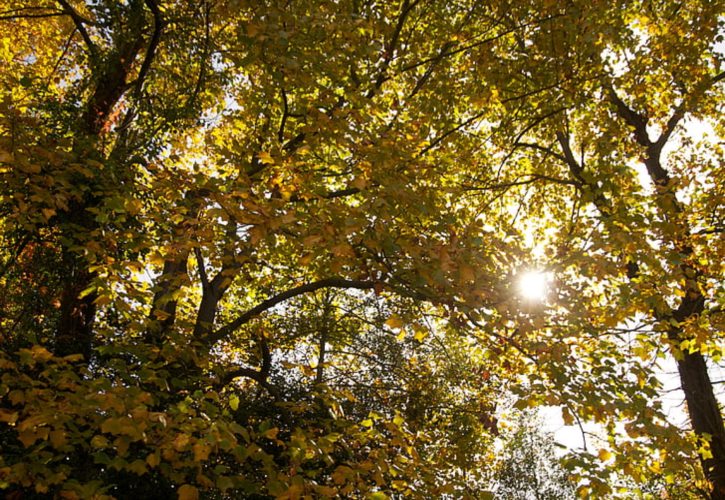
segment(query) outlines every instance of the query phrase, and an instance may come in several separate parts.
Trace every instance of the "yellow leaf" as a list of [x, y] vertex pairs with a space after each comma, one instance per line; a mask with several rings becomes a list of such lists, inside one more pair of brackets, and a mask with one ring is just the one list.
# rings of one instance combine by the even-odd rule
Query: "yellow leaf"
[[199, 500], [199, 491], [194, 485], [185, 484], [180, 487], [178, 491], [178, 496], [179, 500]]
[[10, 425], [14, 425], [18, 418], [18, 413], [7, 410], [0, 408], [0, 422], [4, 422]]
[[475, 272], [473, 268], [468, 265], [464, 264], [459, 267], [459, 275], [461, 283], [467, 283], [475, 281]]
[[212, 450], [211, 446], [205, 443], [198, 442], [193, 445], [192, 449], [194, 454], [194, 461], [199, 462], [207, 460]]
[[365, 178], [361, 176], [356, 176], [353, 180], [351, 184], [354, 188], [361, 190], [365, 188], [367, 186], [367, 182]]
[[101, 307], [108, 304], [112, 302], [112, 298], [107, 295], [99, 295], [94, 302], [97, 306]]
[[21, 164], [23, 165], [19, 165], [19, 169], [27, 173], [32, 174], [36, 174], [41, 172], [41, 166], [36, 164]]
[[258, 34], [260, 30], [259, 26], [253, 23], [248, 23], [246, 27], [246, 31], [248, 36], [250, 37], [254, 37]]
[[263, 436], [270, 439], [276, 439], [279, 429], [275, 427], [274, 427], [264, 432]]
[[611, 459], [613, 455], [610, 451], [603, 448], [599, 450], [598, 455], [600, 460], [604, 462], [605, 462]]
[[190, 438], [187, 434], [180, 434], [174, 439], [173, 444], [173, 446], [176, 451], [182, 451], [188, 445]]
[[274, 159], [272, 157], [269, 152], [263, 152], [265, 151], [258, 153], [257, 157], [258, 157], [259, 161], [264, 164], [271, 165], [275, 163]]
[[160, 458], [156, 453], [152, 453], [148, 455], [146, 459], [146, 463], [152, 468], [158, 466], [160, 462]]
[[65, 431], [61, 430], [55, 430], [50, 432], [49, 437], [50, 437], [50, 441], [53, 447], [58, 448], [62, 447], [66, 442], [66, 436]]
[[566, 407], [562, 407], [562, 418], [564, 421], [566, 425], [573, 425], [574, 423], [574, 417]]
[[311, 235], [302, 239], [302, 242], [303, 246], [308, 247], [314, 246], [322, 240], [322, 236], [318, 235]]
[[387, 321], [385, 323], [386, 326], [393, 329], [397, 328], [401, 328], [405, 325], [404, 324], [403, 320], [398, 316], [396, 315], [392, 315], [394, 316], [389, 317]]
[[43, 361], [47, 361], [52, 358], [52, 354], [48, 350], [43, 347], [38, 345], [34, 345], [31, 349], [32, 356], [34, 360]]
[[343, 242], [339, 244], [332, 247], [331, 250], [333, 254], [337, 257], [356, 257], [353, 248], [348, 244]]
[[12, 154], [4, 150], [0, 150], [0, 163], [9, 163], [13, 162], [14, 159]]
[[127, 199], [124, 203], [124, 207], [127, 212], [132, 215], [138, 214], [143, 206], [142, 202], [140, 200], [132, 199]]
[[148, 470], [143, 460], [137, 459], [130, 464], [126, 466], [126, 469], [140, 476], [147, 473]]
[[161, 254], [157, 252], [154, 252], [149, 255], [149, 262], [153, 265], [159, 266], [163, 266], [165, 262], [164, 258]]

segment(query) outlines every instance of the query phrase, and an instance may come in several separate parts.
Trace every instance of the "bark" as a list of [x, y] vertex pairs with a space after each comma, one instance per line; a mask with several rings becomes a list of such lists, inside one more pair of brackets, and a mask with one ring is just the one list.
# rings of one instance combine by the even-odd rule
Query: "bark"
[[[131, 3], [128, 13], [129, 25], [117, 47], [109, 52], [102, 61], [97, 60], [96, 84], [83, 113], [79, 118], [78, 132], [83, 138], [77, 145], [75, 152], [80, 159], [95, 155], [93, 146], [108, 127], [110, 117], [115, 107], [128, 89], [127, 77], [130, 69], [144, 45], [143, 33], [145, 26], [142, 3], [137, 0]], [[63, 251], [63, 262], [66, 273], [60, 299], [60, 318], [55, 339], [55, 350], [58, 355], [82, 353], [87, 361], [91, 356], [93, 337], [93, 326], [96, 310], [94, 302], [96, 295], [91, 293], [81, 297], [81, 293], [91, 287], [95, 275], [87, 270], [88, 264], [83, 257], [67, 246]], [[71, 246], [82, 245], [86, 236], [98, 228], [98, 224], [88, 212], [88, 208], [98, 206], [101, 201], [97, 196], [87, 195], [84, 199], [78, 200], [64, 213], [59, 215], [60, 222], [65, 224], [63, 230]], [[99, 174], [96, 179], [102, 192], [104, 183]], [[76, 20], [81, 26], [83, 20]], [[94, 58], [99, 55], [94, 51]]]
[[97, 296], [94, 292], [80, 298], [81, 293], [89, 286], [93, 278], [89, 273], [82, 273], [70, 279], [63, 289], [61, 297], [61, 307], [59, 323], [55, 341], [55, 355], [60, 356], [81, 353], [86, 360], [90, 359], [92, 346], [93, 330], [96, 308], [94, 302]]
[[152, 326], [149, 332], [149, 340], [155, 343], [160, 343], [176, 321], [177, 301], [174, 297], [174, 293], [188, 278], [187, 267], [187, 263], [189, 252], [187, 251], [172, 259], [167, 259], [164, 263], [162, 274], [159, 279], [158, 289], [154, 295], [152, 304], [151, 319], [159, 318], [158, 323]]
[[647, 131], [647, 117], [631, 108], [619, 98], [614, 89], [610, 87], [609, 94], [618, 114], [632, 129], [633, 139], [646, 150], [643, 162], [655, 187], [655, 199], [664, 217], [673, 222], [675, 228], [669, 242], [682, 257], [681, 271], [684, 278], [682, 287], [683, 297], [678, 308], [654, 311], [655, 318], [669, 324], [668, 337], [673, 349], [692, 427], [696, 434], [710, 443], [711, 458], [699, 457], [704, 473], [712, 488], [711, 494], [713, 499], [725, 499], [725, 428], [720, 407], [715, 396], [704, 356], [699, 352], [691, 353], [687, 350], [680, 351], [681, 342], [689, 339], [681, 325], [687, 321], [696, 318], [705, 312], [705, 299], [700, 288], [700, 283], [704, 282], [703, 271], [690, 263], [695, 256], [695, 250], [690, 242], [691, 230], [682, 220], [683, 209], [676, 197], [669, 173], [661, 161], [661, 152], [685, 113], [681, 105], [672, 114], [659, 138], [652, 142]]
[[[691, 353], [687, 350], [683, 350], [681, 359], [677, 359], [678, 370], [683, 391], [686, 399], [688, 412], [693, 430], [699, 436], [709, 440], [712, 458], [700, 458], [704, 473], [712, 488], [712, 499], [725, 499], [725, 428], [720, 407], [717, 401], [709, 375], [706, 360], [700, 352]], [[672, 318], [679, 323], [704, 312], [704, 298], [699, 292], [694, 281], [690, 281], [686, 287], [687, 293], [677, 310], [673, 311]], [[676, 348], [687, 337], [681, 328], [671, 325], [667, 335]], [[689, 266], [683, 265], [684, 270], [689, 270]]]
[[715, 397], [704, 357], [698, 352], [690, 354], [686, 352], [677, 363], [680, 378], [686, 399], [692, 427], [696, 434], [701, 437], [710, 436], [710, 450], [713, 458], [701, 458], [701, 464], [706, 477], [712, 486], [712, 499], [725, 499], [725, 435], [722, 417], [718, 403]]
[[[684, 115], [683, 109], [678, 106], [667, 123], [666, 128], [656, 141], [651, 140], [647, 131], [647, 118], [628, 106], [610, 86], [608, 93], [617, 114], [631, 129], [632, 139], [644, 149], [643, 162], [655, 187], [653, 199], [664, 217], [673, 222], [675, 229], [668, 242], [683, 259], [680, 269], [684, 278], [682, 288], [682, 299], [676, 310], [666, 307], [652, 311], [654, 317], [659, 321], [668, 325], [667, 330], [671, 348], [679, 353], [675, 357], [692, 427], [696, 435], [709, 441], [712, 458], [700, 458], [704, 473], [712, 488], [712, 499], [725, 499], [725, 428], [720, 407], [714, 394], [705, 359], [700, 352], [680, 351], [681, 342], [688, 340], [688, 333], [682, 329], [683, 324], [705, 312], [705, 299], [698, 283], [704, 282], [703, 272], [691, 263], [695, 257], [695, 251], [690, 242], [691, 231], [683, 221], [683, 208], [676, 198], [669, 173], [662, 163], [661, 156], [663, 148]], [[570, 147], [568, 134], [559, 131], [556, 136], [564, 155], [554, 155], [567, 164], [572, 177], [592, 192], [594, 204], [607, 222], [612, 218], [612, 205], [595, 184], [589, 182], [582, 176], [583, 168], [574, 157]], [[628, 260], [627, 271], [631, 279], [639, 275], [639, 265], [634, 260]]]

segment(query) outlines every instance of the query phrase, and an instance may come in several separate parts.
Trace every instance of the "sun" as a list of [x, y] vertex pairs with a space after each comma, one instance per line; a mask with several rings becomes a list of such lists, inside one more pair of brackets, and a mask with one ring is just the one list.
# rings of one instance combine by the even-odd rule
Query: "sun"
[[550, 273], [536, 270], [531, 270], [523, 273], [517, 279], [518, 290], [521, 297], [529, 301], [535, 301], [540, 302], [546, 299], [551, 279]]

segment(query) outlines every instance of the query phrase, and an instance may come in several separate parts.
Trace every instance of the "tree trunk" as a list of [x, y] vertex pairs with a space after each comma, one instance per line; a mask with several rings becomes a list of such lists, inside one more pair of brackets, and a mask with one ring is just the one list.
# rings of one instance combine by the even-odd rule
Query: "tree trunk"
[[[682, 388], [685, 395], [692, 428], [699, 438], [708, 438], [712, 458], [700, 458], [704, 473], [712, 487], [712, 499], [725, 499], [725, 427], [719, 405], [715, 396], [712, 383], [710, 379], [705, 358], [699, 351], [692, 353], [684, 348], [681, 359], [676, 359]], [[689, 280], [685, 287], [686, 293], [679, 307], [671, 315], [678, 323], [704, 312], [705, 301], [697, 287], [696, 282]], [[687, 338], [678, 326], [671, 325], [668, 334], [669, 339], [678, 349], [680, 343]], [[686, 264], [682, 266], [684, 272], [693, 271]]]
[[697, 352], [693, 353], [684, 352], [682, 359], [677, 362], [678, 369], [683, 390], [686, 398], [688, 411], [693, 429], [699, 437], [710, 436], [710, 450], [713, 458], [701, 458], [701, 463], [706, 477], [713, 487], [712, 496], [714, 500], [725, 499], [725, 432], [721, 412], [709, 377], [705, 360], [701, 353]]
[[81, 353], [86, 360], [90, 359], [92, 348], [93, 326], [96, 311], [95, 300], [98, 294], [92, 293], [80, 298], [81, 293], [90, 285], [92, 278], [87, 272], [81, 272], [81, 276], [72, 276], [62, 289], [60, 319], [55, 340], [55, 355], [62, 356]]

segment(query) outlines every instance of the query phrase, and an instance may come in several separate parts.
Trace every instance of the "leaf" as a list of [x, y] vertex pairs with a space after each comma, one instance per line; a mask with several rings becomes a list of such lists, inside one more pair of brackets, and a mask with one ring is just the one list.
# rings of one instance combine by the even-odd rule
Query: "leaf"
[[382, 492], [375, 492], [368, 494], [367, 497], [370, 500], [388, 500], [389, 497], [384, 493]]
[[44, 347], [39, 345], [35, 345], [31, 347], [31, 353], [34, 360], [44, 362], [49, 361], [53, 357], [51, 353]]
[[197, 442], [192, 446], [192, 450], [194, 455], [194, 461], [199, 462], [206, 461], [211, 453], [212, 449], [207, 443]]
[[573, 425], [574, 423], [574, 418], [570, 411], [567, 407], [562, 407], [561, 412], [562, 410], [562, 418], [565, 424], [568, 425]]
[[19, 415], [17, 411], [12, 411], [0, 408], [0, 422], [6, 423], [10, 425], [14, 425], [17, 420]]
[[0, 163], [12, 163], [14, 160], [13, 155], [9, 152], [2, 149], [0, 149]]
[[385, 321], [385, 325], [392, 329], [396, 329], [401, 328], [405, 325], [403, 321], [400, 317], [396, 315], [392, 315]]
[[160, 457], [157, 452], [155, 452], [147, 455], [146, 459], [146, 463], [147, 463], [149, 467], [153, 468], [159, 465], [160, 463]]
[[148, 471], [145, 461], [138, 459], [130, 463], [126, 468], [128, 470], [140, 476], [145, 475]]
[[198, 500], [200, 495], [199, 496], [199, 491], [195, 486], [188, 484], [184, 484], [179, 488], [178, 493], [178, 500]]
[[275, 161], [269, 152], [263, 151], [257, 154], [257, 156], [260, 162], [266, 165], [272, 165], [276, 162]]
[[263, 435], [265, 437], [272, 440], [277, 439], [277, 436], [280, 430], [276, 427], [272, 427], [264, 432]]

